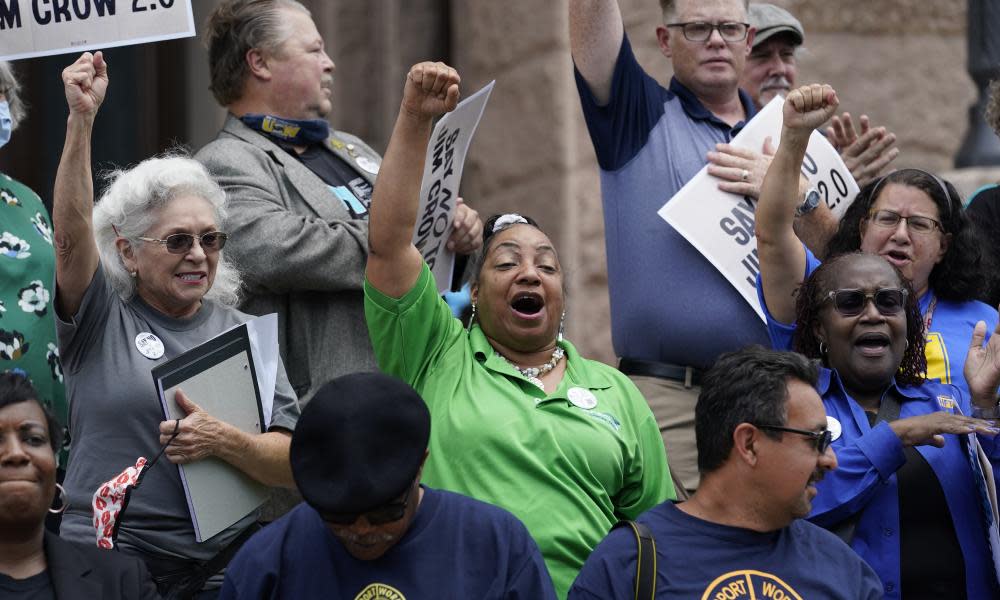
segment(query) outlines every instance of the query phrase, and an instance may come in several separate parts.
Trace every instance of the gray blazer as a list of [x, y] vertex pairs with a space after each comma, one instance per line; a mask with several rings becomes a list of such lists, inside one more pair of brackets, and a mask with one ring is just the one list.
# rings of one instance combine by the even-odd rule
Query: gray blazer
[[[377, 370], [363, 314], [363, 281], [368, 249], [368, 219], [355, 219], [319, 177], [266, 137], [229, 115], [219, 135], [194, 156], [204, 164], [224, 189], [229, 199], [229, 216], [225, 226], [230, 236], [225, 253], [243, 273], [247, 293], [239, 309], [252, 314], [278, 313], [280, 352], [291, 383], [303, 406], [323, 383], [346, 373]], [[354, 167], [358, 174], [372, 183], [375, 175], [358, 166], [357, 158], [368, 165], [381, 163], [381, 157], [361, 140], [349, 134], [334, 132], [328, 142], [328, 148]]]

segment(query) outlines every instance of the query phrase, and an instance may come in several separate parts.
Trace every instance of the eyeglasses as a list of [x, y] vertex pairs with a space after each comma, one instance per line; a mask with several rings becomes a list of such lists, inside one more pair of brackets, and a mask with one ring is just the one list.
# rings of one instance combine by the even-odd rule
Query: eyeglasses
[[905, 220], [910, 231], [916, 234], [926, 235], [931, 233], [936, 229], [940, 229], [943, 233], [944, 229], [939, 221], [925, 216], [913, 215], [905, 217], [894, 211], [883, 209], [874, 212], [869, 215], [869, 219], [874, 225], [887, 228], [896, 228], [901, 220]]
[[188, 252], [192, 247], [195, 239], [197, 238], [202, 249], [207, 253], [213, 253], [221, 250], [225, 245], [228, 238], [228, 234], [218, 231], [214, 231], [203, 234], [179, 233], [170, 235], [163, 239], [159, 239], [143, 237], [137, 237], [141, 241], [163, 244], [169, 253], [174, 254], [183, 254]]
[[879, 313], [885, 316], [896, 315], [904, 309], [908, 291], [902, 288], [881, 288], [872, 293], [868, 293], [862, 290], [854, 289], [831, 290], [823, 301], [833, 300], [835, 309], [843, 316], [856, 316], [862, 313], [869, 299], [871, 299]]
[[681, 22], [666, 24], [666, 27], [678, 27], [682, 28], [683, 34], [688, 41], [699, 42], [707, 41], [711, 37], [713, 30], [718, 30], [720, 35], [725, 42], [736, 42], [744, 40], [747, 35], [749, 27], [749, 23], [729, 22], [725, 22], [716, 24], [705, 22]]
[[819, 432], [805, 430], [781, 426], [765, 425], [755, 425], [758, 429], [783, 432], [787, 432], [805, 436], [813, 440], [816, 451], [820, 454], [824, 454], [831, 444], [833, 440], [833, 435], [830, 430], [826, 430]]
[[404, 495], [401, 501], [390, 503], [376, 509], [362, 513], [334, 513], [324, 512], [320, 514], [324, 521], [340, 525], [352, 525], [363, 515], [370, 525], [380, 525], [397, 521], [404, 516], [413, 487], [411, 486]]

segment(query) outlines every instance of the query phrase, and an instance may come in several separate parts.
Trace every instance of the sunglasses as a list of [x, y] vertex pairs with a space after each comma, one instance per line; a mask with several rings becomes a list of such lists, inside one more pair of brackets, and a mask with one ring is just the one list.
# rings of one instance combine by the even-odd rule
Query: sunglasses
[[376, 509], [362, 513], [334, 513], [324, 512], [320, 514], [324, 521], [339, 525], [352, 525], [363, 515], [370, 525], [380, 525], [397, 521], [401, 519], [405, 513], [412, 488], [412, 485], [404, 495], [401, 501], [390, 503]]
[[202, 249], [207, 253], [212, 253], [220, 251], [225, 245], [228, 238], [228, 234], [218, 231], [214, 231], [202, 234], [178, 233], [169, 235], [164, 239], [159, 239], [143, 237], [137, 237], [140, 241], [163, 244], [169, 253], [174, 254], [186, 254], [192, 247], [196, 238], [197, 238]]
[[813, 440], [816, 451], [821, 455], [825, 453], [832, 443], [833, 439], [833, 435], [830, 430], [826, 430], [819, 432], [790, 428], [782, 426], [760, 425], [756, 425], [757, 429], [792, 433], [808, 437]]
[[862, 290], [854, 289], [831, 290], [823, 301], [832, 300], [837, 311], [844, 316], [856, 316], [862, 313], [869, 299], [871, 299], [879, 313], [885, 316], [898, 314], [904, 309], [908, 291], [902, 288], [881, 288], [872, 293], [868, 293]]

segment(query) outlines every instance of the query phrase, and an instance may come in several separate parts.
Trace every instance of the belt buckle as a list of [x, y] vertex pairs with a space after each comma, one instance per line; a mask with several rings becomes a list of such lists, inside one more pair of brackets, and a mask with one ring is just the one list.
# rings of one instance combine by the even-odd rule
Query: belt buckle
[[693, 368], [689, 366], [684, 367], [684, 384], [685, 388], [690, 389], [693, 387]]

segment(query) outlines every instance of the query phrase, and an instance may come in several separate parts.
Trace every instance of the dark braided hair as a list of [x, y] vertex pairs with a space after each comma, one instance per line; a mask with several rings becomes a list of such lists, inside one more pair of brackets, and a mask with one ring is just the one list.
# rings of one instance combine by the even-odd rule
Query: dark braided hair
[[[793, 349], [807, 357], [819, 359], [828, 367], [827, 358], [820, 350], [820, 341], [815, 331], [821, 317], [821, 312], [827, 295], [833, 288], [833, 277], [840, 263], [863, 257], [870, 257], [874, 260], [883, 260], [876, 256], [859, 252], [838, 255], [823, 262], [796, 291], [796, 327], [793, 337]], [[892, 268], [903, 288], [907, 290], [905, 310], [906, 316], [906, 339], [908, 344], [896, 374], [897, 383], [904, 386], [919, 385], [924, 382], [927, 370], [924, 324], [917, 299], [912, 287], [895, 266], [885, 260], [886, 265]]]
[[863, 187], [844, 215], [837, 231], [828, 243], [826, 255], [831, 256], [857, 251], [861, 246], [861, 224], [866, 222], [878, 196], [892, 183], [909, 186], [925, 192], [937, 206], [940, 221], [945, 233], [951, 235], [950, 244], [942, 260], [934, 266], [929, 276], [929, 286], [938, 298], [958, 302], [974, 300], [982, 296], [989, 284], [982, 249], [971, 223], [963, 208], [960, 195], [951, 183], [919, 169], [899, 169], [873, 181]]

